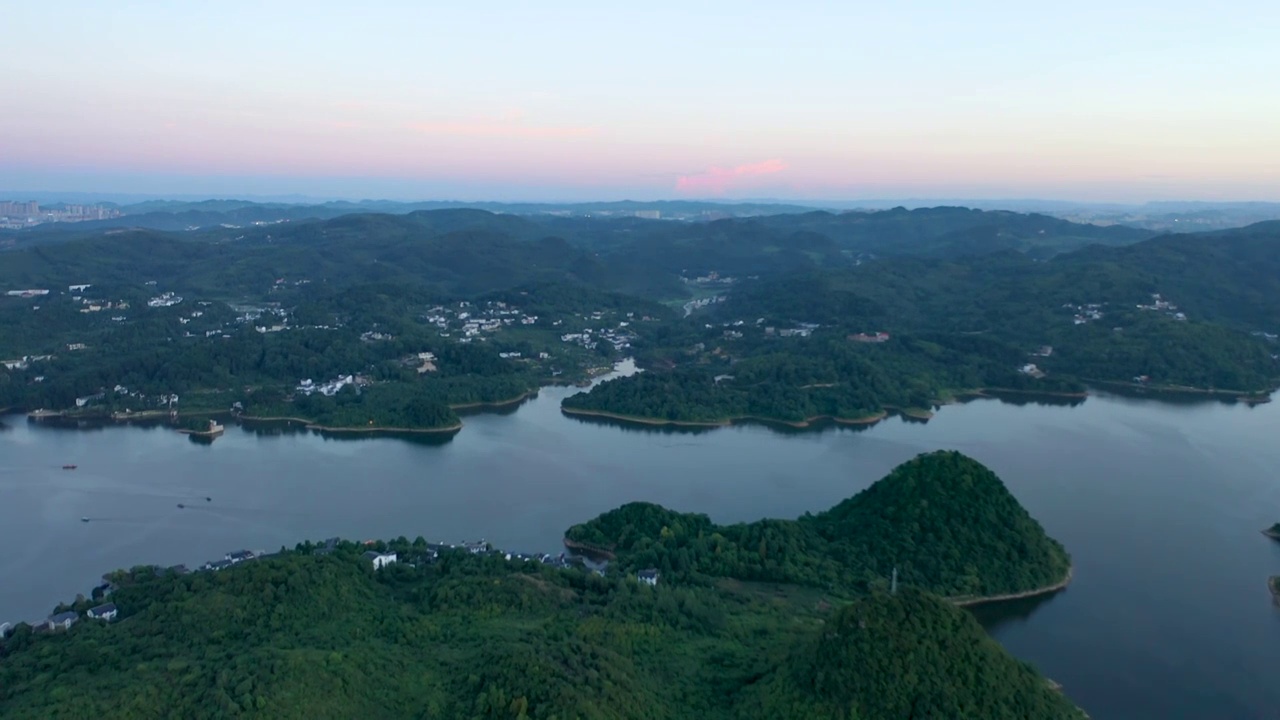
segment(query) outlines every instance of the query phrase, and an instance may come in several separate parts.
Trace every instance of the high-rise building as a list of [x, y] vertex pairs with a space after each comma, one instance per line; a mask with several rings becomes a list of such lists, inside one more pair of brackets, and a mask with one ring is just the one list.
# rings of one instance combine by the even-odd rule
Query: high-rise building
[[15, 217], [26, 217], [38, 215], [39, 211], [39, 206], [37, 202], [33, 201], [24, 202], [10, 201], [0, 201], [0, 216]]

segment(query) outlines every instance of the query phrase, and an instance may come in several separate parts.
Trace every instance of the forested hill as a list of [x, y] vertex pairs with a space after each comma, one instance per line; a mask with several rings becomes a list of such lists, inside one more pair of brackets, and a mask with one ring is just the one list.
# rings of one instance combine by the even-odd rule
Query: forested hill
[[324, 222], [183, 235], [146, 230], [119, 230], [86, 239], [6, 253], [0, 269], [0, 284], [10, 287], [53, 287], [88, 282], [101, 286], [135, 285], [159, 279], [178, 292], [199, 292], [226, 298], [260, 294], [278, 278], [301, 279], [338, 288], [370, 283], [398, 283], [433, 290], [445, 295], [466, 297], [532, 282], [567, 281], [601, 288], [660, 295], [680, 291], [675, 276], [646, 280], [642, 273], [625, 266], [607, 267], [592, 253], [559, 237], [540, 234], [541, 228], [515, 217], [463, 210], [406, 215], [351, 215]]
[[1163, 236], [1125, 247], [1095, 246], [1042, 261], [1011, 251], [964, 257], [895, 257], [735, 283], [682, 333], [663, 344], [642, 345], [638, 355], [651, 372], [607, 383], [564, 401], [565, 411], [671, 423], [724, 423], [739, 419], [758, 419], [802, 425], [824, 418], [859, 422], [892, 409], [923, 409], [976, 389], [1079, 395], [1090, 384], [1124, 385], [1144, 390], [1209, 392], [1261, 402], [1280, 380], [1277, 337], [1280, 332], [1280, 223], [1265, 224], [1214, 234]]
[[822, 212], [732, 221], [740, 224], [757, 223], [779, 232], [816, 234], [831, 238], [840, 248], [883, 255], [909, 254], [914, 255], [959, 256], [1013, 250], [1026, 252], [1033, 257], [1044, 257], [1090, 245], [1116, 246], [1131, 244], [1152, 237], [1155, 233], [1121, 225], [1101, 226], [1071, 222], [1042, 214], [979, 210], [961, 207], [920, 208], [909, 210], [900, 207], [884, 211], [836, 213]]
[[247, 289], [254, 280], [291, 274], [342, 284], [406, 279], [462, 293], [486, 292], [527, 281], [566, 278], [606, 288], [657, 297], [674, 297], [686, 292], [678, 279], [716, 272], [722, 275], [775, 275], [800, 270], [848, 266], [869, 255], [963, 256], [1013, 250], [1044, 257], [1093, 243], [1126, 244], [1150, 237], [1149, 231], [1075, 224], [1045, 216], [948, 208], [834, 214], [820, 212], [694, 222], [673, 222], [627, 217], [563, 217], [502, 215], [469, 208], [419, 211], [401, 215], [357, 213], [321, 220], [295, 218], [288, 222], [206, 227], [192, 232], [167, 232], [135, 226], [105, 229], [65, 227], [10, 233], [2, 247], [11, 247], [0, 270], [0, 284], [11, 286], [97, 282], [137, 282], [163, 275], [182, 290]]
[[1269, 221], [1241, 228], [1210, 233], [1166, 235], [1122, 248], [1090, 248], [1059, 258], [1058, 262], [1076, 269], [1076, 274], [1112, 272], [1120, 282], [1156, 288], [1172, 297], [1185, 298], [1184, 303], [1192, 303], [1199, 316], [1250, 330], [1262, 327], [1274, 332], [1280, 329], [1280, 221]]
[[[787, 718], [855, 718], [861, 720], [884, 718], [981, 718], [988, 720], [1083, 718], [1083, 714], [1057, 693], [1043, 691], [1046, 680], [1032, 669], [1010, 657], [966, 613], [930, 595], [905, 588], [894, 596], [881, 592], [862, 598], [834, 615], [818, 637], [795, 647], [787, 662], [747, 689], [743, 700], [744, 716]], [[955, 674], [961, 667], [977, 675], [999, 675], [1000, 684], [984, 685], [984, 697], [971, 692], [969, 683], [956, 681]], [[883, 678], [901, 678], [911, 690], [893, 693], [883, 686]], [[906, 627], [920, 627], [924, 632], [903, 632]], [[900, 669], [910, 667], [910, 673], [904, 678]]]
[[[149, 567], [111, 574], [119, 617], [110, 623], [84, 617], [66, 631], [36, 633], [24, 624], [0, 644], [0, 717], [8, 718], [469, 718], [485, 720], [622, 719], [771, 720], [941, 718], [1076, 718], [1081, 714], [1038, 673], [1005, 653], [967, 612], [912, 585], [918, 577], [908, 570], [896, 594], [880, 587], [848, 597], [838, 588], [717, 579], [702, 582], [673, 570], [652, 587], [639, 583], [624, 560], [602, 574], [494, 553], [477, 554], [401, 538], [385, 543], [340, 542], [324, 549], [310, 543], [218, 570], [185, 573]], [[994, 478], [959, 456], [939, 454], [907, 464], [885, 483], [907, 482], [931, 466], [949, 474], [932, 478], [938, 487], [903, 486], [921, 492], [914, 509], [888, 507], [882, 495], [872, 498], [902, 522], [892, 543], [917, 534], [918, 552], [942, 552], [984, 571], [996, 559], [1017, 566], [1019, 550], [972, 541], [971, 529], [990, 531], [990, 542], [1044, 545]], [[757, 524], [763, 528], [750, 553], [802, 567], [830, 563], [830, 558], [800, 556], [811, 548], [783, 547], [779, 525]], [[371, 548], [396, 555], [398, 560], [376, 571], [363, 553]], [[102, 600], [82, 599], [56, 610], [80, 613]], [[834, 531], [853, 517], [808, 521]], [[673, 521], [654, 533], [682, 533]], [[964, 513], [975, 513], [982, 521], [963, 523]], [[1003, 522], [990, 513], [1016, 515]]]
[[699, 582], [714, 578], [793, 583], [853, 594], [886, 585], [895, 567], [901, 582], [947, 596], [982, 596], [1025, 592], [1059, 583], [1068, 576], [1070, 561], [1062, 546], [1047, 535], [990, 470], [974, 460], [955, 452], [934, 452], [904, 463], [866, 490], [819, 515], [724, 526], [715, 525], [704, 515], [682, 514], [648, 503], [631, 503], [567, 530], [568, 541], [610, 552], [623, 568], [656, 568], [675, 581]]

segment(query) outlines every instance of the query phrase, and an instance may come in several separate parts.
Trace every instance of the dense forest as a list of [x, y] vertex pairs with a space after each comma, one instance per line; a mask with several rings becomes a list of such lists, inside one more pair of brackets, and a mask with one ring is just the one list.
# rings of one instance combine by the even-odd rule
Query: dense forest
[[566, 538], [574, 544], [610, 554], [619, 566], [632, 570], [655, 568], [676, 582], [709, 583], [717, 578], [797, 584], [849, 596], [887, 585], [895, 568], [902, 582], [945, 596], [964, 597], [1017, 593], [1057, 584], [1069, 575], [1070, 561], [1062, 546], [1048, 536], [987, 467], [956, 452], [934, 452], [902, 464], [872, 486], [823, 513], [792, 520], [765, 519], [757, 522], [725, 526], [714, 525], [705, 515], [679, 513], [648, 503], [630, 503], [568, 530]]
[[856, 420], [897, 408], [926, 409], [957, 394], [984, 389], [1050, 394], [1081, 393], [1091, 384], [1122, 385], [1144, 391], [1211, 391], [1224, 396], [1266, 396], [1280, 377], [1276, 338], [1280, 325], [1280, 260], [1280, 223], [1203, 236], [1170, 236], [1119, 248], [1096, 247], [1042, 261], [1012, 251], [961, 257], [899, 257], [740, 282], [724, 292], [724, 299], [694, 314], [682, 329], [637, 344], [637, 356], [651, 372], [605, 384], [565, 401], [564, 408], [653, 421], [707, 423], [750, 417], [794, 423], [820, 417]]
[[[785, 662], [749, 688], [740, 704], [744, 717], [877, 719], [882, 718], [975, 718], [1013, 720], [1084, 717], [1055, 693], [1041, 691], [1047, 681], [1031, 668], [1001, 653], [994, 641], [964, 612], [950, 607], [932, 595], [908, 588], [892, 596], [878, 591], [840, 610], [825, 624], [822, 633], [795, 648]], [[901, 676], [904, 667], [913, 668], [906, 680], [913, 688], [907, 694], [887, 691], [882, 678]], [[975, 693], [971, 682], [956, 683], [948, 668], [966, 667], [983, 691]], [[918, 628], [924, 632], [904, 632], [904, 628]]]
[[[404, 538], [376, 543], [305, 544], [220, 570], [189, 573], [145, 567], [110, 574], [118, 618], [110, 623], [83, 617], [67, 631], [36, 632], [24, 624], [0, 644], [0, 715], [9, 718], [81, 717], [296, 718], [404, 717], [505, 719], [612, 718], [829, 718], [833, 720], [924, 717], [1077, 718], [1082, 714], [1033, 669], [1009, 656], [968, 613], [926, 589], [989, 591], [1029, 587], [1061, 575], [1066, 558], [986, 469], [956, 454], [937, 454], [908, 463], [866, 492], [821, 515], [795, 522], [716, 528], [699, 516], [681, 516], [656, 508], [625, 507], [568, 533], [602, 542], [608, 530], [618, 540], [619, 559], [602, 574], [494, 552], [478, 554]], [[872, 582], [855, 590], [838, 573], [839, 555], [873, 553], [900, 563], [900, 588]], [[632, 566], [651, 555], [665, 570], [655, 587], [638, 582]], [[694, 560], [721, 577], [702, 577], [669, 562], [696, 549], [713, 557]], [[375, 571], [364, 551], [396, 552], [398, 561]], [[54, 610], [82, 612], [104, 599], [96, 593]], [[648, 546], [649, 540], [674, 548], [670, 558]]]
[[[0, 297], [0, 406], [104, 414], [159, 408], [156, 397], [180, 397], [180, 411], [224, 411], [237, 402], [259, 414], [288, 414], [319, 422], [442, 427], [456, 423], [448, 406], [510, 399], [547, 382], [579, 382], [629, 354], [647, 371], [566, 400], [565, 409], [665, 422], [718, 423], [747, 417], [802, 425], [817, 417], [861, 421], [894, 409], [923, 414], [936, 404], [978, 390], [1077, 395], [1099, 382], [1147, 391], [1190, 390], [1261, 399], [1280, 379], [1276, 340], [1280, 324], [1279, 223], [1215, 233], [1154, 237], [1148, 231], [1074, 224], [1044, 216], [948, 208], [861, 213], [806, 212], [699, 222], [663, 222], [631, 217], [537, 217], [450, 208], [397, 215], [358, 213], [325, 219], [175, 233], [133, 228], [57, 231], [72, 238], [3, 251], [0, 283], [11, 290], [42, 289], [49, 295]], [[305, 378], [320, 383], [347, 376], [360, 376], [357, 397], [301, 399], [295, 389]]]

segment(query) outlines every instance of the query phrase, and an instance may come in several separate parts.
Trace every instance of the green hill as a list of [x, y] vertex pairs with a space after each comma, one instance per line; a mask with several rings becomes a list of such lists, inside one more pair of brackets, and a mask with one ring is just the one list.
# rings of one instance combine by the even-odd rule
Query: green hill
[[[365, 544], [345, 543], [318, 555], [310, 544], [221, 570], [185, 574], [142, 568], [115, 577], [120, 587], [110, 596], [121, 616], [110, 624], [83, 618], [67, 632], [36, 634], [24, 626], [0, 645], [0, 716], [7, 718], [471, 718], [488, 720], [639, 719], [774, 720], [781, 718], [899, 718], [904, 708], [928, 709], [931, 717], [1068, 717], [1073, 709], [1032, 670], [1008, 656], [959, 608], [911, 589], [864, 598], [841, 610], [840, 599], [818, 592], [742, 583], [640, 585], [630, 573], [611, 571], [607, 576], [515, 559], [443, 549], [436, 558], [424, 540], [399, 539], [376, 547], [397, 551], [399, 561], [376, 572], [362, 555]], [[86, 600], [71, 608], [82, 612], [95, 602]]]
[[782, 666], [746, 690], [742, 707], [753, 717], [857, 719], [894, 718], [982, 718], [989, 720], [1080, 718], [1084, 715], [1060, 694], [1049, 690], [1045, 679], [1026, 665], [1007, 655], [968, 613], [927, 594], [906, 588], [893, 596], [881, 592], [859, 600], [835, 613], [816, 639], [802, 643]]
[[984, 596], [1026, 592], [1060, 583], [1069, 576], [1070, 560], [1061, 545], [1046, 535], [992, 472], [978, 462], [955, 452], [934, 452], [906, 462], [867, 489], [826, 512], [793, 520], [769, 520], [726, 526], [715, 525], [703, 514], [680, 514], [649, 503], [631, 503], [567, 531], [568, 541], [609, 552], [626, 569], [657, 568], [672, 580], [697, 583], [719, 578], [799, 584], [852, 596], [886, 584], [895, 567], [902, 583], [947, 596]]
[[[1123, 247], [1092, 247], [1042, 261], [1012, 250], [964, 257], [894, 257], [869, 260], [853, 266], [803, 270], [732, 284], [724, 300], [701, 312], [664, 343], [640, 344], [636, 357], [652, 372], [597, 386], [590, 393], [565, 399], [564, 408], [668, 422], [720, 422], [749, 417], [797, 424], [818, 416], [857, 420], [894, 408], [925, 408], [974, 389], [1077, 394], [1096, 384], [1136, 386], [1145, 391], [1210, 391], [1226, 397], [1266, 395], [1280, 383], [1276, 336], [1280, 329], [1280, 222], [1219, 233], [1166, 236]], [[863, 343], [850, 341], [875, 331], [888, 334], [885, 342]]]

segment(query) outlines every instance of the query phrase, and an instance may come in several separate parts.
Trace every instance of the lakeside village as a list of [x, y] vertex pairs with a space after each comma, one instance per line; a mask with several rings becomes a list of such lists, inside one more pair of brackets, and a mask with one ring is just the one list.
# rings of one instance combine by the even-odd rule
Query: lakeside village
[[[421, 322], [435, 329], [439, 337], [458, 344], [486, 343], [503, 329], [540, 330], [558, 334], [561, 345], [590, 352], [605, 344], [617, 352], [626, 352], [637, 337], [631, 325], [658, 321], [654, 317], [610, 310], [598, 310], [550, 321], [500, 300], [480, 303], [461, 301], [432, 307], [418, 317]], [[304, 330], [336, 330], [344, 325], [296, 325], [291, 311], [277, 303], [225, 305], [204, 301], [189, 302], [174, 292], [157, 290], [146, 302], [148, 310], [177, 310], [185, 339], [230, 339], [240, 328], [251, 327], [261, 335]], [[119, 384], [75, 399], [75, 409], [82, 410], [106, 400], [109, 394], [130, 401], [131, 407], [115, 415], [123, 419], [137, 413], [174, 412], [179, 399], [176, 393], [164, 392], [148, 396]], [[130, 304], [122, 300], [101, 299], [90, 295], [91, 283], [70, 285], [65, 293], [84, 315], [111, 311], [111, 323], [128, 322]], [[299, 380], [294, 392], [309, 395], [315, 392], [331, 397], [349, 385], [358, 389], [372, 383], [357, 371], [325, 381]], [[401, 362], [423, 375], [439, 370], [435, 353], [425, 350], [401, 358]], [[28, 370], [33, 364], [53, 362], [57, 356], [44, 353], [0, 361], [7, 370]], [[541, 351], [527, 357], [519, 350], [498, 351], [499, 358], [527, 362], [556, 360], [552, 352]], [[368, 344], [394, 340], [395, 336], [376, 328], [361, 332], [360, 339]], [[50, 296], [50, 289], [36, 288], [7, 291], [6, 296], [18, 298], [44, 298]], [[271, 289], [309, 284], [307, 278], [288, 282], [278, 278]], [[92, 349], [84, 342], [72, 342], [64, 345], [66, 352], [78, 352]], [[551, 367], [552, 377], [562, 375], [564, 371]], [[46, 376], [35, 375], [32, 382], [45, 382]], [[146, 286], [156, 289], [157, 281], [147, 281]], [[58, 412], [40, 411], [39, 415], [54, 415]], [[32, 311], [38, 311], [42, 305], [35, 304]]]
[[[417, 318], [435, 329], [439, 337], [459, 344], [486, 343], [502, 330], [535, 330], [556, 333], [561, 344], [576, 350], [594, 351], [603, 344], [624, 353], [638, 337], [632, 325], [657, 321], [649, 316], [603, 309], [549, 321], [503, 301], [476, 303], [461, 301], [430, 307]], [[239, 328], [250, 327], [262, 334], [304, 330], [336, 330], [343, 325], [296, 325], [291, 311], [276, 302], [254, 305], [216, 303], [202, 300], [190, 303], [172, 291], [159, 291], [156, 280], [144, 283], [156, 293], [146, 301], [148, 311], [178, 310], [184, 338], [229, 339]], [[75, 409], [82, 410], [105, 400], [109, 393], [130, 399], [132, 407], [114, 415], [119, 419], [139, 413], [175, 412], [178, 394], [163, 392], [147, 396], [118, 384], [75, 399]], [[746, 330], [757, 329], [767, 338], [807, 338], [821, 326], [815, 323], [798, 323], [793, 327], [763, 327], [763, 317], [751, 322], [742, 319], [721, 323], [724, 341], [742, 339]], [[127, 322], [130, 303], [90, 296], [92, 283], [68, 285], [66, 293], [85, 315], [110, 312], [111, 323]], [[357, 391], [373, 383], [357, 371], [323, 381], [300, 379], [294, 389], [295, 394], [333, 396], [350, 385]], [[1105, 303], [1063, 304], [1074, 325], [1084, 326], [1103, 320]], [[1138, 310], [1164, 314], [1175, 322], [1187, 322], [1187, 315], [1157, 292], [1148, 302], [1135, 305]], [[437, 354], [425, 350], [402, 357], [399, 361], [423, 375], [438, 371]], [[27, 370], [37, 363], [50, 363], [57, 358], [50, 353], [0, 360], [6, 370]], [[555, 361], [554, 353], [544, 350], [526, 356], [522, 351], [499, 350], [499, 358], [527, 362]], [[684, 281], [700, 288], [730, 287], [738, 280], [713, 273]], [[724, 302], [727, 296], [719, 294], [685, 302], [683, 309], [686, 316]], [[883, 343], [891, 340], [888, 332], [878, 331], [849, 334], [848, 340], [861, 343]], [[362, 332], [359, 338], [368, 344], [394, 340], [395, 336], [376, 327]], [[50, 289], [34, 288], [7, 291], [6, 296], [18, 298], [46, 298]], [[1019, 373], [1041, 379], [1048, 373], [1033, 360], [1017, 367]], [[309, 279], [286, 280], [281, 277], [272, 284], [272, 291], [309, 284]], [[1031, 358], [1050, 358], [1055, 350], [1049, 345], [1030, 352]], [[84, 341], [64, 344], [67, 353], [91, 350]], [[1276, 343], [1277, 334], [1254, 330], [1252, 335]], [[1132, 379], [1136, 385], [1149, 385], [1151, 377], [1137, 376]], [[705, 344], [699, 343], [690, 349], [695, 352], [705, 351]], [[30, 381], [43, 382], [47, 376], [38, 373]], [[555, 378], [564, 372], [552, 366], [550, 375]], [[43, 410], [38, 415], [62, 414]], [[36, 312], [42, 305], [32, 304]]]
[[[73, 605], [58, 605], [63, 609], [30, 626], [34, 633], [45, 634], [68, 630], [82, 619], [112, 622], [119, 618], [119, 608], [108, 598], [124, 584], [135, 581], [145, 574], [158, 576], [167, 573], [185, 575], [195, 572], [219, 572], [240, 564], [292, 553], [308, 553], [319, 556], [341, 553], [357, 554], [376, 571], [397, 563], [416, 568], [434, 563], [446, 552], [493, 556], [514, 563], [536, 562], [557, 569], [592, 573], [604, 577], [607, 563], [599, 565], [589, 564], [583, 557], [565, 552], [556, 555], [519, 553], [502, 550], [483, 540], [459, 543], [431, 543], [419, 540], [409, 544], [396, 543], [400, 550], [392, 550], [384, 541], [351, 541], [331, 536], [321, 544], [301, 543], [293, 551], [282, 548], [279, 552], [240, 550], [226, 553], [223, 558], [206, 562], [193, 570], [182, 564], [169, 567], [149, 565], [111, 572], [103, 576], [103, 583], [92, 590], [91, 599], [79, 598]], [[636, 572], [635, 581], [652, 587], [659, 585], [660, 571], [650, 568]], [[0, 622], [0, 639], [17, 630], [17, 623]]]

